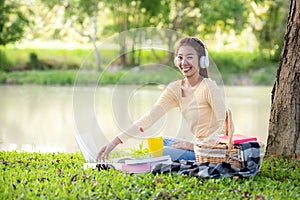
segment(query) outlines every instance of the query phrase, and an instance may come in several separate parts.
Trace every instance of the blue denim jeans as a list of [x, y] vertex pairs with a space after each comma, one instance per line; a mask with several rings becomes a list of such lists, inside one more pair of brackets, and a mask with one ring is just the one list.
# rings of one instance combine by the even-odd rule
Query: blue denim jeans
[[163, 151], [163, 155], [168, 155], [171, 157], [172, 161], [177, 160], [195, 160], [195, 155], [194, 151], [190, 150], [176, 148], [172, 147], [173, 142], [178, 141], [180, 141], [181, 140], [176, 138], [165, 136], [163, 138], [163, 143], [164, 147]]

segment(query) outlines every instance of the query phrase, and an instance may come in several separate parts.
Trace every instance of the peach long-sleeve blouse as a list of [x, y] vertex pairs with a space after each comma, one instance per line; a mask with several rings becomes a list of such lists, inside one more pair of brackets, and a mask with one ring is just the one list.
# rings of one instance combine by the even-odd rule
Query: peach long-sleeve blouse
[[148, 113], [135, 122], [127, 129], [118, 134], [119, 139], [123, 142], [132, 137], [137, 137], [141, 132], [141, 128], [146, 129], [151, 126], [167, 112], [173, 108], [178, 107], [186, 121], [187, 121], [191, 131], [197, 139], [201, 141], [214, 134], [221, 134], [223, 130], [226, 112], [226, 106], [222, 95], [218, 87], [214, 81], [208, 78], [204, 78], [191, 96], [183, 97], [182, 92], [182, 79], [171, 82], [162, 93], [158, 100], [153, 106]]

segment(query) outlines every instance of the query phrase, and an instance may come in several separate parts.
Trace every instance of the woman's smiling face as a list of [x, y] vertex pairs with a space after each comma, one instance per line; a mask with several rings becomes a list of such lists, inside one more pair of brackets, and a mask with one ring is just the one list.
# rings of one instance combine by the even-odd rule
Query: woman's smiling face
[[177, 65], [180, 70], [184, 76], [188, 77], [194, 75], [195, 73], [199, 74], [199, 59], [196, 51], [193, 47], [189, 46], [182, 46], [178, 49], [177, 56]]

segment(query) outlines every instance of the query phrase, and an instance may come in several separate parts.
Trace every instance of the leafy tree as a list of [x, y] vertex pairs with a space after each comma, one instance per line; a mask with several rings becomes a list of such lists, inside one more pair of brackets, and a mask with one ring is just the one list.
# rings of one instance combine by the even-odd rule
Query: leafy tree
[[21, 5], [17, 2], [19, 1], [13, 1], [1, 0], [0, 3], [0, 46], [4, 46], [10, 43], [13, 43], [19, 40], [23, 37], [24, 29], [29, 22], [29, 21], [22, 12], [21, 9]]
[[[23, 37], [24, 32], [24, 28], [29, 24], [29, 21], [22, 12], [21, 9], [21, 5], [16, 1], [10, 1], [0, 0], [0, 46], [4, 46], [10, 43], [13, 43], [19, 40]], [[6, 70], [8, 67], [8, 60], [5, 55], [0, 48], [0, 70]]]
[[[68, 36], [63, 18], [63, 14], [61, 14], [66, 4], [66, 0], [30, 0], [34, 6], [34, 11], [30, 18], [34, 21], [30, 25], [28, 31], [27, 29], [29, 39], [35, 39], [37, 38], [41, 40], [49, 40], [56, 39], [65, 40], [67, 36]], [[25, 1], [27, 0], [22, 0]]]
[[222, 30], [226, 31], [234, 29], [237, 33], [241, 32], [244, 28], [246, 23], [247, 23], [248, 13], [246, 2], [242, 0], [204, 0], [199, 3], [200, 12], [201, 14], [200, 19], [201, 25], [205, 26], [203, 30], [207, 33], [211, 33], [216, 31], [216, 27], [220, 26]]
[[283, 0], [267, 0], [257, 3], [264, 7], [268, 7], [267, 12], [262, 12], [252, 7], [252, 11], [257, 19], [261, 22], [263, 26], [255, 28], [257, 24], [251, 24], [253, 28], [254, 33], [259, 43], [259, 49], [261, 53], [261, 56], [263, 56], [263, 49], [267, 50], [270, 58], [274, 60], [278, 60], [279, 58], [283, 43], [283, 38], [284, 32], [281, 30], [284, 30], [286, 25], [286, 20], [288, 15], [289, 9], [288, 10], [289, 5], [289, 1]]
[[[160, 13], [163, 1], [157, 0], [151, 0], [153, 1], [145, 0], [140, 0], [136, 1], [132, 0], [112, 0], [107, 2], [106, 6], [107, 5], [113, 13], [113, 23], [105, 26], [104, 30], [104, 34], [108, 35], [109, 34], [118, 32], [119, 33], [132, 29], [152, 26], [156, 26], [155, 19]], [[136, 45], [141, 43], [143, 35], [141, 31], [133, 31], [131, 35], [122, 35], [119, 40], [120, 52], [120, 64], [123, 66], [134, 66], [140, 64], [140, 58], [141, 48], [136, 52]], [[129, 51], [129, 47], [131, 52], [131, 60], [129, 61], [127, 57], [127, 51]], [[132, 42], [130, 47], [127, 46], [126, 42], [129, 38]], [[137, 56], [135, 55], [137, 52]]]
[[[94, 49], [95, 64], [97, 69], [99, 70], [100, 68], [100, 54], [97, 46], [98, 36], [98, 31], [99, 27], [98, 26], [99, 20], [100, 2], [99, 0], [69, 0], [65, 8], [66, 8], [66, 19], [71, 19], [72, 27], [81, 35], [88, 38], [93, 43]], [[86, 24], [90, 25], [89, 26], [90, 31], [87, 31]]]
[[[112, 35], [116, 33], [121, 33], [135, 28], [152, 27], [164, 28], [174, 30], [167, 35], [162, 31], [160, 40], [169, 45], [169, 58], [161, 62], [166, 63], [173, 58], [174, 43], [179, 40], [176, 31], [181, 34], [194, 35], [198, 35], [200, 31], [202, 36], [206, 33], [211, 33], [215, 31], [217, 26], [221, 27], [224, 31], [231, 29], [241, 30], [245, 22], [246, 13], [244, 4], [242, 0], [230, 0], [226, 1], [216, 0], [211, 1], [205, 0], [201, 1], [189, 0], [182, 1], [176, 0], [112, 0], [108, 1], [90, 0], [47, 0], [49, 1], [38, 0], [48, 7], [49, 12], [47, 12], [46, 18], [58, 12], [62, 6], [64, 9], [65, 20], [61, 26], [61, 28], [57, 28], [52, 35], [64, 36], [60, 33], [69, 33], [75, 30], [82, 37], [88, 38], [94, 45], [96, 65], [99, 67], [100, 59], [96, 44], [100, 37], [106, 35]], [[120, 61], [122, 66], [133, 66], [140, 65], [141, 49], [136, 50], [136, 45], [141, 43], [144, 36], [151, 33], [142, 33], [137, 31], [130, 35], [126, 35], [126, 38], [120, 38], [119, 44], [120, 48]], [[108, 7], [112, 14], [106, 20], [102, 18], [102, 13], [106, 12]], [[128, 47], [125, 41], [133, 41]], [[127, 54], [128, 50], [133, 53]], [[105, 27], [101, 30], [104, 25]]]
[[[96, 44], [99, 39], [99, 24], [101, 21], [99, 20], [100, 16], [100, 10], [102, 9], [103, 1], [95, 0], [49, 0], [45, 1], [41, 0], [39, 2], [47, 8], [48, 12], [44, 13], [42, 18], [47, 20], [48, 22], [50, 17], [57, 17], [58, 13], [63, 13], [63, 17], [59, 18], [61, 21], [60, 27], [56, 27], [54, 31], [55, 32], [51, 32], [52, 38], [57, 38], [70, 37], [75, 32], [77, 37], [75, 40], [80, 41], [78, 38], [85, 38], [94, 45], [94, 55], [96, 68], [100, 70], [100, 54]], [[47, 22], [44, 23], [47, 25]]]
[[[176, 0], [161, 0], [163, 7], [159, 9], [161, 14], [157, 16], [156, 20], [157, 25], [161, 25], [163, 28], [167, 28], [178, 32], [182, 34], [193, 35], [201, 35], [202, 39], [207, 34], [215, 33], [217, 29], [221, 29], [222, 31], [226, 31], [234, 29], [238, 32], [242, 31], [247, 21], [247, 9], [246, 2], [242, 0], [230, 0], [226, 1], [220, 0], [201, 0], [203, 1], [187, 0], [182, 1]], [[174, 33], [166, 38], [169, 46], [169, 52], [172, 52], [174, 44], [178, 39], [178, 34]], [[174, 54], [169, 53], [168, 57], [168, 61], [172, 60]]]

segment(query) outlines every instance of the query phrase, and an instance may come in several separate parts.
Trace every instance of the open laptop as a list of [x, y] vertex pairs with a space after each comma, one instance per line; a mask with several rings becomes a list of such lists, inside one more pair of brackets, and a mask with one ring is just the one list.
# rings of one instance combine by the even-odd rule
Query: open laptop
[[84, 169], [91, 168], [96, 168], [98, 164], [109, 164], [114, 168], [118, 170], [121, 170], [126, 171], [132, 173], [144, 173], [150, 171], [151, 167], [156, 164], [162, 162], [167, 163], [171, 163], [171, 158], [169, 155], [157, 157], [139, 158], [126, 157], [116, 158], [111, 161], [113, 162], [107, 163], [100, 163], [96, 160], [98, 152], [98, 149], [94, 141], [95, 141], [91, 134], [86, 133], [84, 134], [80, 134], [75, 137], [77, 143], [82, 154], [83, 155], [86, 162], [84, 164]]
[[86, 162], [91, 163], [95, 163], [98, 161], [96, 161], [98, 150], [98, 149], [94, 141], [95, 141], [91, 134], [85, 133], [83, 134], [78, 134], [75, 138], [81, 152]]

